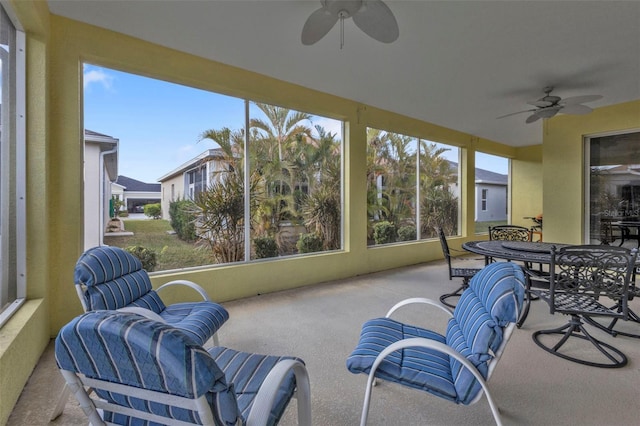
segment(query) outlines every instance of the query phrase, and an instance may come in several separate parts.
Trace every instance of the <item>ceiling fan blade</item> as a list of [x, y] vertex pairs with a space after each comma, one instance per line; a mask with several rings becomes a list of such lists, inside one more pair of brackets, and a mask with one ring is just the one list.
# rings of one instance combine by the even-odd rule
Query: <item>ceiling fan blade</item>
[[592, 102], [603, 98], [603, 96], [599, 95], [584, 95], [582, 96], [569, 97], [560, 101], [561, 106], [562, 105], [569, 105], [580, 104], [590, 102]]
[[526, 119], [526, 122], [527, 124], [532, 123], [540, 119], [541, 117], [536, 113], [534, 113]]
[[526, 110], [512, 113], [504, 115], [495, 118], [498, 119], [505, 118], [511, 116], [528, 112], [532, 112], [537, 110], [535, 109], [528, 109], [530, 110]]
[[527, 118], [526, 123], [531, 123], [536, 121], [541, 118], [546, 118], [544, 119], [550, 118], [556, 115], [562, 108], [561, 106], [554, 106], [540, 109], [535, 112], [531, 116]]
[[333, 27], [338, 22], [338, 16], [331, 14], [328, 10], [323, 7], [313, 12], [309, 17], [305, 23], [302, 31], [301, 40], [304, 45], [310, 45], [314, 44], [324, 37]]
[[592, 108], [589, 107], [584, 105], [578, 104], [574, 104], [572, 105], [567, 105], [562, 108], [560, 112], [565, 113], [563, 114], [581, 115], [588, 114], [592, 112]]
[[352, 17], [355, 24], [365, 33], [376, 40], [385, 43], [393, 43], [399, 36], [399, 28], [396, 20], [392, 12], [387, 5], [380, 0], [364, 0], [361, 7]]

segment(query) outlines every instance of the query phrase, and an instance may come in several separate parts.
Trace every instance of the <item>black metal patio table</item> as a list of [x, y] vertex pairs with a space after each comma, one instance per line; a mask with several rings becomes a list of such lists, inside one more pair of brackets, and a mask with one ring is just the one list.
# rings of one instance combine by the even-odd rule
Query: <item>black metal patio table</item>
[[568, 244], [548, 242], [503, 241], [501, 240], [483, 240], [481, 241], [471, 241], [462, 244], [462, 248], [470, 252], [482, 255], [488, 258], [494, 258], [507, 260], [520, 261], [528, 263], [549, 264], [551, 261], [551, 249], [554, 245], [557, 248], [568, 246]]

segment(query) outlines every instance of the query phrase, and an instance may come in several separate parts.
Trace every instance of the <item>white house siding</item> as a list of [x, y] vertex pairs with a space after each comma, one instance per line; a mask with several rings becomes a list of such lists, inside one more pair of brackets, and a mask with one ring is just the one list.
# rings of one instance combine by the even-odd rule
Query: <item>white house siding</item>
[[185, 199], [186, 197], [184, 176], [180, 174], [161, 182], [161, 200], [162, 218], [166, 220], [170, 220], [169, 211], [169, 207], [170, 203], [179, 199]]
[[111, 182], [117, 178], [117, 157], [118, 139], [105, 135], [86, 130], [84, 144], [84, 245], [85, 249], [103, 244], [103, 237], [106, 225], [109, 220], [109, 201], [111, 197]]
[[[476, 206], [475, 210], [476, 214], [475, 221], [479, 222], [492, 221], [507, 220], [507, 186], [503, 184], [499, 184], [483, 183], [477, 182], [475, 187], [476, 191]], [[486, 204], [483, 210], [483, 190], [486, 190]]]
[[204, 181], [199, 183], [201, 189], [206, 189], [212, 182], [221, 180], [223, 175], [217, 172], [228, 170], [228, 163], [224, 159], [222, 150], [218, 149], [209, 149], [158, 179], [161, 184], [161, 203], [163, 219], [169, 220], [169, 206], [171, 202], [180, 199], [192, 199], [191, 194], [196, 189], [194, 184], [190, 184], [188, 179], [189, 173], [198, 170], [202, 170], [205, 177]]
[[84, 152], [84, 184], [85, 188], [84, 195], [84, 245], [85, 249], [95, 246], [100, 245], [101, 241], [100, 222], [100, 212], [99, 208], [100, 204], [100, 185], [99, 181], [100, 171], [100, 163], [99, 159], [100, 149], [99, 145], [86, 142]]

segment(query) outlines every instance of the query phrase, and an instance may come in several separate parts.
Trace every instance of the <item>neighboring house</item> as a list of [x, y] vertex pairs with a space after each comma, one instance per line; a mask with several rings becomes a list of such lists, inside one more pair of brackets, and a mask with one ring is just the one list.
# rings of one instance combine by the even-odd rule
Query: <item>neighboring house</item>
[[109, 203], [112, 192], [112, 183], [117, 179], [118, 167], [118, 148], [119, 140], [110, 136], [85, 129], [84, 134], [84, 245], [85, 249], [103, 244], [103, 238], [106, 226], [109, 220]]
[[225, 159], [224, 152], [220, 149], [209, 149], [161, 177], [158, 180], [161, 186], [161, 197], [162, 219], [170, 220], [169, 211], [169, 204], [179, 199], [194, 199], [197, 194], [205, 189], [211, 184], [218, 174], [217, 172], [228, 171], [230, 166]]
[[[474, 219], [476, 222], [497, 221], [507, 220], [508, 214], [507, 210], [508, 194], [508, 175], [498, 173], [479, 168], [475, 168], [475, 198]], [[453, 193], [456, 197], [460, 197], [458, 184], [455, 184], [451, 189]], [[458, 170], [458, 163], [450, 160], [451, 169], [455, 174]]]
[[505, 175], [481, 169], [475, 168], [475, 222], [498, 221], [507, 220], [508, 211], [507, 207], [508, 197], [508, 175]]
[[157, 203], [161, 203], [161, 183], [147, 183], [139, 181], [135, 179], [124, 176], [118, 176], [116, 181], [112, 183], [111, 187], [112, 195], [117, 197], [124, 202], [124, 206], [129, 213], [143, 213], [144, 205]]

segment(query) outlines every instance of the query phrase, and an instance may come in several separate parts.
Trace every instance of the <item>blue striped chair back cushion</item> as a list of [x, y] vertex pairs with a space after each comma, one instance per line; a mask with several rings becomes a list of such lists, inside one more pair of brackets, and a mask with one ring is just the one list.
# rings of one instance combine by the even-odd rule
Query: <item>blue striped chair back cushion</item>
[[[132, 313], [101, 311], [92, 311], [75, 318], [60, 331], [55, 343], [55, 356], [59, 368], [84, 374], [89, 377], [146, 389], [192, 398], [206, 394], [217, 424], [234, 424], [240, 415], [232, 386], [227, 385], [224, 374], [207, 351], [176, 329]], [[117, 404], [196, 424], [200, 423], [197, 412], [146, 401], [135, 397], [97, 390], [100, 397]], [[105, 416], [105, 420], [128, 425], [126, 416], [109, 412]]]
[[159, 313], [166, 307], [157, 294], [152, 288], [150, 280], [138, 258], [118, 247], [100, 246], [87, 250], [79, 259], [74, 270], [74, 278], [76, 285], [80, 284], [86, 286], [86, 290], [84, 294], [87, 310], [115, 310], [129, 305], [143, 307]]
[[[462, 354], [477, 367], [481, 374], [486, 378], [489, 364], [503, 340], [503, 328], [510, 323], [517, 321], [524, 300], [525, 276], [520, 266], [506, 262], [491, 263], [471, 279], [468, 290], [464, 291], [454, 311], [454, 316], [449, 322], [445, 336], [448, 345]], [[463, 368], [459, 362], [451, 358], [451, 371], [459, 402], [470, 403], [481, 389], [480, 385], [470, 372]]]

